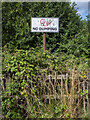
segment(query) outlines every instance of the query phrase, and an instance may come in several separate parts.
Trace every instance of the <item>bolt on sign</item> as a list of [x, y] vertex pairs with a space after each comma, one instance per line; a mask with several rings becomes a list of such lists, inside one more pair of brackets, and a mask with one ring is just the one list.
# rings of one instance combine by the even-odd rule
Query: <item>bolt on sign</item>
[[59, 18], [36, 18], [32, 17], [31, 20], [31, 32], [44, 32], [42, 33], [49, 32], [59, 32]]

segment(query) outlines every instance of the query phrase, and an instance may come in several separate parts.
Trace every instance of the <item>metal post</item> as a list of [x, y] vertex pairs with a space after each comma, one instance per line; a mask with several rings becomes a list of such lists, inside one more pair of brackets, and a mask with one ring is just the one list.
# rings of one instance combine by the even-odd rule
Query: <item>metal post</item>
[[45, 52], [46, 48], [46, 33], [43, 33], [43, 49]]

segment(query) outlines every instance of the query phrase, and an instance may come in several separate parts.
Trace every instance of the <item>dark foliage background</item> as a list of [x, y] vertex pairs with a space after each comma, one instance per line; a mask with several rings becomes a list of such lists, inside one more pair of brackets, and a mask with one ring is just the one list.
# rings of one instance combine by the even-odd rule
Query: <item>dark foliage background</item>
[[43, 42], [43, 34], [41, 33], [31, 33], [31, 17], [59, 17], [59, 33], [46, 33], [47, 43], [47, 49], [51, 48], [51, 51], [54, 52], [63, 52], [69, 54], [74, 54], [77, 56], [86, 55], [88, 58], [89, 50], [89, 46], [90, 46], [88, 38], [88, 32], [87, 21], [82, 21], [80, 16], [77, 14], [77, 10], [75, 7], [75, 2], [71, 7], [69, 2], [34, 2], [26, 3], [28, 2], [19, 3], [15, 2], [17, 3], [3, 3], [2, 6], [2, 15], [3, 37], [3, 46], [7, 45], [11, 52], [12, 51], [16, 49], [22, 49], [27, 50], [31, 47], [33, 47], [42, 46]]

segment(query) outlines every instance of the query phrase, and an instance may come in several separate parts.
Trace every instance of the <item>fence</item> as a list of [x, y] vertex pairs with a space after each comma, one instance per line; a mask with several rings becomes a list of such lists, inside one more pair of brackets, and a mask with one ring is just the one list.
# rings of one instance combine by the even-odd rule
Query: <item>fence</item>
[[[64, 74], [61, 74], [57, 72], [52, 72], [52, 73], [48, 75], [46, 74], [41, 75], [38, 77], [36, 78], [39, 78], [38, 82], [35, 84], [31, 83], [31, 88], [32, 88], [36, 85], [37, 90], [36, 95], [39, 101], [41, 99], [42, 101], [46, 103], [51, 104], [53, 100], [55, 101], [59, 101], [63, 104], [68, 104], [68, 108], [72, 107], [73, 109], [73, 106], [75, 110], [79, 109], [79, 107], [83, 108], [84, 111], [88, 111], [89, 102], [88, 95], [88, 81], [87, 77], [86, 79], [81, 78], [78, 73], [74, 74], [76, 73], [68, 74], [69, 73]], [[31, 91], [31, 96], [33, 96]], [[75, 107], [76, 105], [76, 109]]]
[[[28, 94], [30, 97], [33, 104], [33, 100], [35, 100], [37, 98], [38, 103], [42, 102], [46, 104], [52, 104], [54, 100], [58, 105], [58, 101], [62, 104], [66, 105], [67, 107], [68, 105], [68, 110], [67, 108], [66, 112], [70, 110], [71, 108], [73, 112], [73, 115], [75, 112], [75, 115], [77, 110], [78, 112], [79, 113], [81, 109], [79, 108], [83, 108], [84, 111], [88, 111], [89, 106], [88, 89], [88, 78], [81, 78], [79, 73], [75, 73], [75, 71], [73, 71], [70, 73], [63, 74], [59, 72], [54, 71], [50, 71], [52, 72], [49, 72], [49, 74], [43, 73], [45, 74], [41, 74], [36, 76], [36, 80], [34, 81], [33, 77], [32, 80], [31, 78], [32, 82], [30, 82], [30, 89], [29, 87], [30, 91], [29, 89]], [[33, 90], [35, 90], [36, 88], [36, 91], [34, 95]], [[38, 82], [35, 82], [36, 81]]]

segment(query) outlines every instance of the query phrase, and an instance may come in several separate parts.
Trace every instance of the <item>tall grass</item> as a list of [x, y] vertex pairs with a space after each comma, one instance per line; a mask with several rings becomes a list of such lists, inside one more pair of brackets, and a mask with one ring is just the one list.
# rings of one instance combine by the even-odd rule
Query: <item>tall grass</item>
[[[74, 67], [69, 69], [69, 73], [62, 73], [59, 71], [58, 71], [56, 76], [56, 72], [54, 70], [50, 71], [50, 74], [46, 75], [48, 74], [40, 75], [40, 76], [36, 86], [36, 83], [31, 85], [30, 91], [26, 91], [28, 92], [27, 103], [28, 108], [27, 109], [28, 117], [48, 118], [80, 118], [82, 114], [84, 114], [87, 110], [88, 112], [88, 92], [88, 88], [87, 77], [83, 76], [82, 72], [80, 70], [80, 65], [77, 70], [76, 66], [72, 66]], [[32, 90], [35, 89], [36, 87], [36, 92], [34, 94]], [[61, 78], [60, 76], [61, 74]]]

